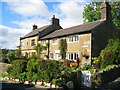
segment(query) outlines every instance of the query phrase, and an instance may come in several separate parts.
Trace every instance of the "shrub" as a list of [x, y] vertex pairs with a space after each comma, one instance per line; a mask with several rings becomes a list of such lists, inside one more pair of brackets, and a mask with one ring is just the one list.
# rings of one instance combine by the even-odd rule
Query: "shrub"
[[113, 81], [120, 76], [120, 65], [108, 65], [107, 67], [97, 72], [93, 73], [91, 78], [92, 80], [93, 87], [98, 87], [103, 85], [108, 84], [108, 83]]
[[7, 58], [2, 58], [2, 62], [5, 63], [9, 63], [9, 62]]
[[59, 67], [61, 66], [61, 62], [56, 61], [52, 60], [51, 61], [49, 60], [44, 60], [37, 62], [39, 63], [37, 68], [38, 68], [37, 74], [38, 72], [38, 77], [45, 80], [47, 82], [51, 82], [53, 78], [60, 78], [60, 74], [61, 74]]
[[15, 60], [26, 60], [28, 59], [24, 56], [15, 56]]
[[27, 70], [25, 70], [26, 68], [27, 61], [23, 60], [15, 60], [13, 61], [12, 62], [12, 66], [10, 66], [7, 70], [8, 73], [12, 76], [16, 78], [19, 78], [19, 75]]
[[61, 86], [65, 84], [65, 81], [61, 78], [57, 78], [59, 79], [53, 79], [53, 83], [58, 86]]
[[110, 39], [107, 46], [105, 47], [106, 48], [101, 51], [100, 56], [102, 59], [100, 67], [102, 69], [109, 65], [118, 64], [120, 64], [120, 39]]
[[15, 60], [15, 53], [13, 52], [9, 52], [7, 56], [10, 63], [11, 62], [14, 60]]
[[20, 81], [24, 82], [26, 79], [26, 72], [22, 72], [24, 73], [20, 73], [19, 78]]
[[36, 59], [35, 60], [39, 57], [33, 54], [32, 56], [28, 58], [28, 60], [32, 59]]

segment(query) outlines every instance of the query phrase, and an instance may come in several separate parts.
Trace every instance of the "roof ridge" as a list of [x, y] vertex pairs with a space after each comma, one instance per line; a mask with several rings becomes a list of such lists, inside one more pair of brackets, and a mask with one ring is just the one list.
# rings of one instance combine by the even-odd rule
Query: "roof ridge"
[[102, 21], [100, 22], [105, 21], [107, 21], [105, 19], [101, 19], [96, 21], [85, 23], [79, 25], [73, 26], [66, 28], [60, 29], [58, 30], [63, 30], [71, 28], [74, 28], [82, 25], [91, 24], [92, 23]]

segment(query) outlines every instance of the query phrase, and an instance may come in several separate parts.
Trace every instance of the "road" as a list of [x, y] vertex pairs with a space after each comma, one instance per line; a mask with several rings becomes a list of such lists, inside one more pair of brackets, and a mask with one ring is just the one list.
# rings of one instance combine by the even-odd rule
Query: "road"
[[28, 85], [17, 83], [11, 83], [3, 81], [0, 81], [0, 90], [46, 90], [48, 89], [42, 86], [38, 86], [38, 88], [33, 86], [34, 85]]

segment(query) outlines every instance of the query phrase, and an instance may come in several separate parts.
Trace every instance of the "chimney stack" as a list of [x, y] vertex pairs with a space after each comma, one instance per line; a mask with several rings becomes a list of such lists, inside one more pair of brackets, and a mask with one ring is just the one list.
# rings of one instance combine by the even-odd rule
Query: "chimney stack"
[[33, 30], [37, 29], [37, 25], [34, 24], [33, 26]]
[[107, 0], [103, 0], [103, 3], [101, 5], [101, 19], [110, 20], [112, 20], [111, 7], [108, 2], [105, 1]]
[[54, 14], [52, 20], [52, 25], [59, 25], [59, 19], [54, 17], [56, 16]]

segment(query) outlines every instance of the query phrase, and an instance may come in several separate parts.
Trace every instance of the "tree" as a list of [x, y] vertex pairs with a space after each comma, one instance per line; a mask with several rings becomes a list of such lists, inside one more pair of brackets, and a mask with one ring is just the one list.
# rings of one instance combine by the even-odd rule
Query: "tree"
[[8, 54], [7, 55], [8, 61], [11, 62], [14, 60], [15, 60], [15, 50], [9, 50]]
[[67, 44], [66, 39], [61, 39], [60, 42], [60, 48], [59, 46], [60, 50], [60, 54], [62, 58], [62, 59], [66, 59], [67, 46]]
[[7, 57], [7, 55], [9, 51], [8, 49], [1, 49], [2, 53], [3, 58], [4, 57]]
[[[85, 5], [83, 14], [84, 22], [85, 23], [92, 22], [98, 20], [102, 19], [101, 18], [101, 13], [100, 12], [101, 8], [100, 10], [101, 6], [101, 2], [93, 2], [89, 4], [87, 4]], [[120, 1], [118, 2], [112, 2], [110, 3], [111, 7], [111, 11], [114, 24], [120, 29]]]
[[21, 49], [16, 49], [15, 52], [16, 56], [21, 56]]
[[38, 58], [40, 58], [42, 51], [47, 49], [48, 48], [47, 45], [44, 46], [39, 43], [37, 45], [32, 48], [35, 49], [37, 53]]

